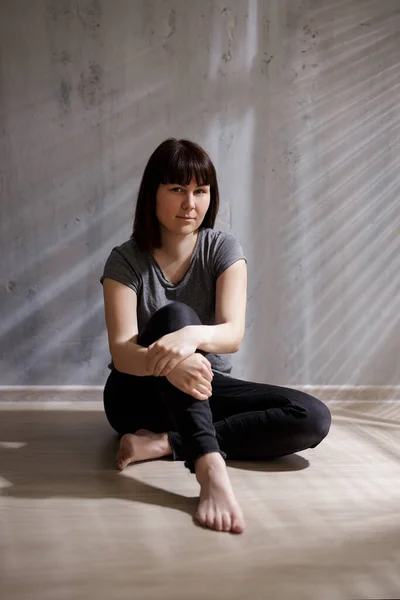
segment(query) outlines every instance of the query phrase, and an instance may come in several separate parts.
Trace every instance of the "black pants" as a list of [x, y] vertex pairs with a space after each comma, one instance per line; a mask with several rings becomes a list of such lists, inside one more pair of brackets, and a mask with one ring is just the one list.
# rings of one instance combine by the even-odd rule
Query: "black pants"
[[[212, 396], [206, 401], [197, 400], [174, 386], [164, 377], [130, 375], [114, 369], [109, 376], [104, 389], [104, 405], [106, 415], [111, 425], [119, 434], [133, 433], [142, 427], [157, 433], [167, 432], [174, 460], [184, 460], [187, 468], [194, 474], [194, 460], [207, 453], [217, 451], [225, 458], [254, 460], [279, 457], [317, 446], [329, 432], [331, 421], [330, 411], [319, 399], [298, 390], [261, 383], [248, 382], [215, 372], [212, 382]], [[189, 325], [201, 325], [199, 317], [188, 305], [178, 302], [173, 302], [159, 309], [151, 318], [136, 342], [140, 345], [147, 347], [163, 336]], [[206, 356], [205, 352], [196, 350]]]

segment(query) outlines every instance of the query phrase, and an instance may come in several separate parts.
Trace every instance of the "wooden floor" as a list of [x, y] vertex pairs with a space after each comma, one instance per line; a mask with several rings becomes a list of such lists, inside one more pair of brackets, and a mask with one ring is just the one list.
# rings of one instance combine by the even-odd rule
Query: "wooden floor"
[[243, 535], [218, 533], [196, 526], [192, 519], [200, 487], [181, 463], [168, 459], [132, 465], [120, 474], [114, 468], [116, 441], [99, 404], [87, 403], [68, 404], [10, 403], [0, 404], [0, 600], [58, 600], [79, 599], [248, 600], [285, 599], [324, 600], [400, 598], [400, 402], [342, 402], [329, 403], [334, 418], [330, 434], [318, 448], [271, 462], [251, 463], [227, 461], [229, 473], [248, 526]]

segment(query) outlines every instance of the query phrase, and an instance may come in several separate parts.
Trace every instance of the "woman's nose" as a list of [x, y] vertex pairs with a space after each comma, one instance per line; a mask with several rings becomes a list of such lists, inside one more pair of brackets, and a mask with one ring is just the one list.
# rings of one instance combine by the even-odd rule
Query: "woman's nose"
[[188, 206], [194, 206], [195, 204], [195, 198], [193, 194], [189, 193], [188, 193], [185, 198], [185, 205]]

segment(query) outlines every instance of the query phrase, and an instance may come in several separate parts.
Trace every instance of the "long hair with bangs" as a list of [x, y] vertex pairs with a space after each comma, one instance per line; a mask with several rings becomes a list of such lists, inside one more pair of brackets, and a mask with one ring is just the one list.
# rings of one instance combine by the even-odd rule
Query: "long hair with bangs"
[[199, 228], [213, 228], [219, 208], [219, 194], [216, 170], [207, 152], [199, 145], [189, 140], [170, 138], [161, 143], [152, 154], [145, 168], [139, 189], [133, 227], [132, 235], [141, 251], [150, 250], [161, 247], [160, 225], [156, 216], [156, 194], [160, 184], [176, 183], [182, 185], [188, 185], [194, 177], [198, 185], [210, 185], [210, 204], [207, 212]]

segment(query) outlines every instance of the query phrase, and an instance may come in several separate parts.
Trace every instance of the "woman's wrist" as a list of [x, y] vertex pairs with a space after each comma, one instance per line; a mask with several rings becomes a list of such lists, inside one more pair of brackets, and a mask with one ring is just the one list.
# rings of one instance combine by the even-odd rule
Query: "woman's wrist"
[[206, 331], [203, 325], [189, 325], [184, 327], [184, 328], [188, 333], [192, 342], [196, 346], [196, 350], [205, 342], [207, 337], [206, 335]]

